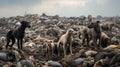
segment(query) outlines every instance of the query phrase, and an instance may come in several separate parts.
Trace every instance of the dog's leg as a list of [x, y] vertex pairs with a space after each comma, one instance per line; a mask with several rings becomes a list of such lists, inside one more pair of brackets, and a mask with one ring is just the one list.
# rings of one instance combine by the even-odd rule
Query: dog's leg
[[7, 49], [8, 49], [9, 44], [10, 40], [10, 38], [7, 38], [6, 50]]
[[11, 43], [10, 48], [12, 48], [12, 46], [13, 46], [15, 42], [15, 38], [12, 38], [12, 45]]
[[99, 41], [99, 45], [100, 49], [102, 49], [101, 38], [100, 36]]
[[94, 46], [95, 44], [95, 49], [97, 50], [99, 45], [97, 43], [97, 38], [95, 38], [94, 43], [95, 41]]
[[22, 51], [22, 46], [23, 38], [20, 39], [20, 43], [19, 46], [20, 44], [20, 48]]
[[66, 47], [65, 49], [66, 44], [63, 44], [63, 45], [64, 57], [66, 57]]
[[87, 47], [90, 47], [89, 42], [89, 38], [87, 36]]
[[83, 38], [82, 43], [83, 48], [85, 45], [85, 38]]
[[94, 49], [97, 49], [96, 38], [93, 38]]
[[72, 48], [73, 39], [71, 39], [70, 42], [70, 51], [71, 55], [73, 55]]
[[70, 49], [71, 55], [73, 55], [72, 48], [72, 40], [70, 43]]
[[20, 49], [20, 42], [19, 44], [20, 40], [21, 39], [17, 39], [18, 49]]

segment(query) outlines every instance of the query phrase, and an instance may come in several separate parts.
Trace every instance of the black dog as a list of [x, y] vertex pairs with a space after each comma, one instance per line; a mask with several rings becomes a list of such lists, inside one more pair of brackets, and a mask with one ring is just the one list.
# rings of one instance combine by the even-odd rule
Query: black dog
[[[6, 49], [8, 49], [8, 46], [11, 48], [15, 42], [15, 37], [17, 39], [18, 47], [18, 49], [22, 49], [22, 45], [23, 39], [25, 35], [25, 30], [27, 27], [30, 28], [30, 26], [29, 22], [25, 21], [20, 22], [21, 24], [18, 28], [14, 30], [10, 30], [7, 34], [6, 38], [7, 40]], [[12, 42], [12, 44], [10, 46], [9, 44], [11, 40]]]

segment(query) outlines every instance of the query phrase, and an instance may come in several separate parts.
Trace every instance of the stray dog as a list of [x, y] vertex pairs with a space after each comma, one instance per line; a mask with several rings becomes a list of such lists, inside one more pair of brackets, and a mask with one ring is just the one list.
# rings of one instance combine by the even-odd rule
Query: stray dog
[[47, 52], [51, 51], [52, 56], [54, 53], [55, 48], [55, 44], [52, 39], [50, 42], [48, 42], [49, 51]]
[[110, 42], [110, 37], [106, 34], [103, 32], [101, 34], [101, 46], [104, 48], [108, 46], [109, 46]]
[[66, 33], [61, 36], [57, 44], [58, 52], [58, 57], [60, 54], [60, 46], [61, 48], [61, 45], [64, 52], [64, 56], [66, 57], [66, 51], [68, 47], [69, 47], [71, 55], [73, 55], [72, 50], [72, 37], [71, 37], [73, 33], [74, 30], [72, 29], [68, 29]]
[[98, 47], [97, 46], [97, 40], [99, 40], [99, 43], [98, 44], [100, 48], [102, 48], [101, 45], [101, 29], [100, 24], [99, 26], [100, 21], [96, 21], [95, 23], [90, 23], [92, 24], [88, 25], [88, 28], [93, 28], [92, 34], [93, 33], [92, 37], [94, 44], [94, 46]]
[[[23, 21], [19, 23], [21, 23], [21, 24], [17, 29], [8, 31], [6, 38], [7, 40], [6, 49], [8, 49], [8, 45], [10, 48], [14, 45], [15, 41], [15, 37], [17, 39], [18, 47], [18, 49], [22, 49], [23, 37], [24, 39], [25, 34], [25, 30], [27, 27], [30, 28], [30, 26], [29, 22], [25, 21]], [[11, 46], [10, 44], [9, 44], [11, 40], [12, 42]]]

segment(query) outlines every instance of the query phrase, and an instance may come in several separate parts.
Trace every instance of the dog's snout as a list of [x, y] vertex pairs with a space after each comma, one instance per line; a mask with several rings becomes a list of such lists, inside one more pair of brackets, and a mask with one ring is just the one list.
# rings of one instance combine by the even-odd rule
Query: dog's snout
[[32, 27], [30, 26], [32, 25], [28, 25], [28, 28]]

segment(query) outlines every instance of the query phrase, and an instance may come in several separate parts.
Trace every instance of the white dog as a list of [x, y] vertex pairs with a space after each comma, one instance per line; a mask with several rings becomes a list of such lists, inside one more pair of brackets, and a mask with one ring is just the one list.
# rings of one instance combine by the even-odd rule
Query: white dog
[[61, 36], [57, 44], [58, 50], [58, 57], [60, 54], [60, 47], [61, 45], [64, 52], [64, 56], [66, 57], [66, 49], [67, 47], [71, 49], [70, 50], [71, 55], [73, 55], [72, 50], [72, 39], [71, 35], [72, 35], [74, 30], [72, 29], [68, 29], [66, 33]]

